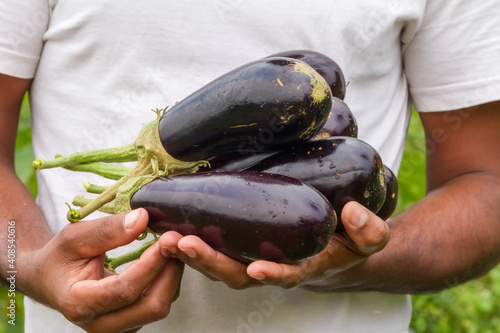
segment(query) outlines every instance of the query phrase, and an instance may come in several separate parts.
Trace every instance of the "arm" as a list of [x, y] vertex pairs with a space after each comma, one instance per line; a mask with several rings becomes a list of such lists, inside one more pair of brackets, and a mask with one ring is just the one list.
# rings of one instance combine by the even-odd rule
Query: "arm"
[[[422, 122], [426, 133], [427, 149], [427, 196], [406, 212], [390, 222], [392, 236], [391, 241], [384, 250], [370, 258], [363, 267], [356, 269], [361, 273], [371, 275], [371, 283], [366, 283], [357, 288], [416, 293], [435, 291], [458, 284], [485, 273], [500, 261], [500, 241], [498, 237], [500, 229], [500, 155], [498, 151], [500, 144], [500, 102], [495, 102], [468, 109], [441, 113], [421, 113]], [[345, 274], [342, 280], [348, 289], [353, 288], [345, 281], [355, 276], [355, 272]]]
[[2, 176], [0, 180], [0, 240], [0, 271], [2, 282], [6, 280], [8, 271], [15, 270], [9, 267], [7, 252], [8, 222], [15, 221], [16, 269], [16, 288], [28, 296], [59, 311], [69, 319], [86, 330], [95, 332], [120, 331], [141, 326], [166, 316], [176, 294], [182, 269], [176, 260], [170, 260], [162, 254], [158, 245], [151, 246], [140, 258], [121, 274], [116, 275], [103, 269], [104, 253], [109, 250], [130, 243], [140, 235], [147, 225], [147, 213], [143, 210], [67, 225], [57, 236], [52, 234], [42, 214], [37, 207], [29, 192], [17, 177], [14, 170], [14, 151], [17, 126], [21, 103], [30, 81], [0, 74], [0, 172]]
[[183, 237], [174, 233], [166, 233], [160, 240], [162, 246], [169, 249], [182, 260], [212, 278], [222, 280], [231, 287], [238, 289], [261, 284], [272, 284], [287, 288], [300, 285], [311, 290], [322, 292], [345, 291], [383, 291], [399, 293], [412, 293], [436, 291], [481, 275], [497, 264], [500, 259], [500, 240], [496, 235], [500, 234], [500, 156], [498, 149], [500, 141], [500, 102], [482, 105], [470, 110], [420, 114], [427, 136], [428, 181], [428, 195], [410, 209], [386, 224], [373, 214], [354, 203], [347, 204], [341, 214], [347, 233], [336, 233], [325, 251], [316, 256], [297, 265], [284, 265], [261, 261], [255, 262], [247, 266], [237, 263], [203, 245], [198, 238], [191, 236]]
[[[3, 226], [0, 230], [1, 239], [7, 240], [7, 222], [28, 220], [28, 216], [24, 216], [28, 211], [32, 212], [29, 216], [30, 223], [16, 223], [16, 239], [17, 247], [30, 251], [34, 251], [42, 247], [52, 236], [49, 229], [29, 192], [16, 175], [14, 167], [14, 150], [20, 109], [24, 95], [32, 80], [12, 78], [0, 74], [0, 115], [2, 120], [0, 124], [0, 173], [4, 176], [0, 177], [0, 191], [3, 205], [0, 214], [0, 222]], [[6, 278], [6, 269], [7, 249], [4, 245], [0, 250], [2, 254], [1, 259], [2, 279]], [[23, 262], [22, 253], [18, 253], [17, 261]], [[17, 288], [25, 288], [18, 284]]]

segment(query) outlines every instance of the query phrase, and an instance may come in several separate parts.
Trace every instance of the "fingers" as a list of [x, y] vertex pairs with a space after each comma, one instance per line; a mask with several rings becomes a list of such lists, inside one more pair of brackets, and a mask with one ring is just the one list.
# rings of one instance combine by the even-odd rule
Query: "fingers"
[[389, 240], [390, 236], [389, 226], [380, 218], [357, 202], [351, 201], [345, 205], [342, 211], [342, 219], [346, 232], [349, 236], [352, 242], [349, 245], [353, 251], [365, 256], [368, 256], [383, 249]]
[[194, 236], [183, 236], [175, 232], [164, 233], [159, 241], [161, 247], [173, 253], [178, 258], [190, 266], [213, 279], [219, 280], [227, 284], [230, 288], [239, 289], [264, 284], [270, 284], [286, 288], [294, 287], [304, 282], [319, 281], [323, 283], [339, 272], [348, 269], [365, 261], [367, 257], [383, 249], [389, 240], [390, 234], [388, 225], [373, 213], [361, 205], [355, 202], [348, 202], [342, 212], [342, 219], [346, 232], [336, 232], [327, 246], [322, 252], [311, 258], [292, 265], [282, 264], [266, 261], [256, 261], [247, 266], [232, 259], [219, 252], [214, 250], [199, 238]]
[[143, 232], [147, 225], [148, 219], [147, 212], [143, 209], [138, 209], [127, 213], [107, 216], [99, 219], [82, 221], [70, 224], [61, 231], [58, 236], [58, 245], [67, 255], [69, 259], [91, 258], [102, 254], [109, 250], [131, 243], [134, 240]]
[[348, 202], [342, 212], [342, 219], [346, 232], [336, 232], [325, 249], [316, 256], [293, 265], [280, 264], [263, 261], [258, 261], [249, 265], [247, 271], [249, 275], [265, 284], [271, 284], [286, 288], [294, 287], [300, 284], [315, 284], [323, 286], [328, 290], [328, 282], [335, 274], [359, 264], [365, 261], [367, 257], [383, 249], [389, 240], [390, 235], [388, 225], [374, 214], [361, 205], [355, 202]]
[[[74, 283], [69, 290], [67, 295], [61, 305], [64, 310], [62, 312], [72, 321], [76, 323], [84, 323], [93, 321], [97, 316], [123, 307], [136, 302], [141, 296], [143, 292], [157, 277], [163, 269], [168, 259], [168, 258], [161, 254], [159, 244], [155, 243], [144, 252], [139, 259], [134, 262], [126, 269], [118, 275], [108, 276], [99, 280], [81, 280]], [[176, 285], [173, 291], [175, 294]]]
[[111, 274], [103, 268], [106, 251], [133, 242], [147, 226], [148, 214], [143, 208], [134, 211], [99, 219], [78, 222], [67, 226], [48, 243], [39, 254], [37, 269], [44, 282], [40, 297], [44, 302], [62, 313], [66, 318], [85, 329], [92, 332], [136, 331], [143, 325], [165, 317], [169, 313], [170, 306], [178, 293], [180, 277], [182, 273], [182, 266], [178, 260], [169, 257], [169, 253], [160, 250], [158, 242], [152, 244], [144, 253], [119, 275]]
[[213, 280], [218, 280], [223, 282], [231, 288], [236, 289], [242, 289], [251, 286], [260, 285], [260, 283], [248, 275], [246, 271], [247, 265], [237, 261], [213, 249], [198, 237], [194, 236], [183, 236], [176, 232], [167, 232], [160, 237], [159, 242], [161, 247], [171, 252], [174, 256]]
[[275, 285], [285, 289], [295, 287], [305, 280], [312, 271], [308, 268], [306, 263], [292, 265], [288, 264], [282, 264], [266, 261], [257, 261], [250, 264], [247, 269], [247, 273], [253, 278], [258, 280], [262, 283]]
[[183, 236], [176, 232], [167, 232], [160, 237], [159, 242], [161, 247], [190, 266], [213, 280], [218, 280], [223, 282], [231, 288], [237, 290], [255, 286], [262, 286], [261, 281], [267, 284], [273, 284], [278, 285], [284, 288], [289, 288], [294, 286], [304, 279], [304, 268], [294, 265], [277, 264], [277, 263], [262, 260], [253, 263], [248, 266], [233, 259], [213, 249], [196, 236]]
[[85, 329], [92, 332], [108, 332], [115, 331], [120, 332], [135, 327], [142, 326], [157, 321], [166, 317], [169, 313], [171, 305], [175, 298], [177, 293], [184, 265], [175, 259], [169, 258], [160, 272], [147, 288], [140, 296], [137, 301], [130, 305], [96, 318], [91, 324], [84, 326]]

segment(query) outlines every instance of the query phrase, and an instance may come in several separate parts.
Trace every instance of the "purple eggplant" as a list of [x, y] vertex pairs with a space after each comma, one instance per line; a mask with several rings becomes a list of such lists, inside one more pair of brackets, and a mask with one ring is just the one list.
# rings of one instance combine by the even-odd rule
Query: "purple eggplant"
[[336, 97], [332, 97], [332, 107], [328, 118], [325, 124], [319, 132], [315, 135], [314, 140], [321, 139], [329, 137], [338, 136], [344, 136], [357, 137], [358, 133], [358, 128], [356, 120], [353, 114], [347, 104], [342, 100]]
[[120, 188], [131, 179], [147, 182], [147, 175], [162, 173], [170, 175], [196, 172], [201, 167], [206, 166], [209, 160], [215, 156], [233, 152], [274, 152], [311, 139], [326, 123], [332, 104], [332, 93], [325, 79], [306, 63], [296, 59], [281, 57], [273, 57], [250, 62], [223, 75], [191, 94], [169, 109], [157, 110], [157, 119], [144, 125], [134, 143], [115, 148], [81, 152], [58, 157], [50, 161], [38, 159], [32, 163], [37, 170], [44, 168], [85, 166], [85, 170], [108, 176], [110, 167], [115, 172], [116, 166], [103, 165], [95, 162], [137, 162], [126, 174], [120, 170], [120, 178], [90, 202], [78, 210], [72, 209], [68, 212], [68, 221], [75, 222], [87, 216], [115, 199]]
[[270, 56], [271, 57], [286, 57], [300, 60], [308, 64], [322, 76], [324, 77], [330, 87], [333, 96], [343, 100], [346, 92], [346, 82], [342, 71], [339, 65], [329, 57], [319, 52], [308, 50], [294, 50], [277, 53]]
[[[345, 102], [337, 97], [332, 97], [332, 105], [330, 113], [325, 124], [315, 136], [311, 140], [316, 140], [336, 136], [344, 136], [357, 137], [358, 131], [357, 123], [353, 114]], [[278, 152], [266, 152], [264, 153], [256, 151], [235, 151], [215, 156], [209, 160], [211, 166], [201, 167], [199, 171], [238, 171], [247, 169], [258, 163], [268, 157]]]
[[386, 189], [387, 187], [386, 196], [384, 202], [382, 206], [376, 214], [381, 218], [385, 220], [389, 219], [393, 214], [396, 209], [398, 201], [398, 182], [396, 176], [390, 168], [384, 165], [385, 173]]
[[335, 229], [336, 216], [332, 206], [321, 193], [312, 187], [297, 179], [281, 175], [253, 172], [207, 172], [172, 176], [170, 179], [159, 178], [143, 186], [134, 193], [130, 200], [130, 208], [144, 207], [150, 214], [149, 228], [160, 234], [170, 230], [174, 230], [184, 235], [196, 235], [215, 249], [239, 261], [246, 262], [263, 259], [277, 262], [292, 263], [314, 256], [326, 247]]
[[264, 160], [258, 164], [248, 169], [253, 171], [280, 174], [299, 179], [319, 190], [328, 199], [335, 209], [338, 220], [337, 228], [342, 230], [341, 211], [346, 202], [355, 200], [375, 213], [380, 209], [384, 201], [386, 193], [386, 188], [383, 163], [381, 158], [375, 149], [368, 144], [356, 138], [348, 137], [332, 137], [324, 139], [311, 141], [295, 146], [288, 150], [280, 152]]
[[234, 151], [243, 152], [262, 152], [279, 150], [307, 140], [314, 136], [325, 123], [331, 108], [331, 92], [325, 79], [306, 63], [292, 58], [273, 57], [255, 61], [240, 67], [218, 78], [187, 97], [167, 111], [159, 121], [158, 134], [163, 147], [170, 156], [181, 161], [191, 161], [206, 160], [214, 156]]

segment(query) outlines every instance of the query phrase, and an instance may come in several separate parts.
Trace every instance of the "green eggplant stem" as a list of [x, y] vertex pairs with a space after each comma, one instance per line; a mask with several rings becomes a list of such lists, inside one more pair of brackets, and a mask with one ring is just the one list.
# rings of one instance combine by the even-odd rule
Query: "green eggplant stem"
[[[92, 201], [92, 199], [86, 198], [82, 195], [78, 195], [76, 196], [75, 196], [72, 202], [73, 206], [83, 207]], [[112, 201], [100, 207], [98, 210], [105, 213], [111, 214], [115, 214], [115, 208], [114, 201]]]
[[120, 162], [124, 162], [137, 161], [137, 154], [133, 143], [122, 146], [113, 148], [95, 150], [91, 150], [73, 153], [65, 156], [58, 155], [53, 159], [46, 160], [41, 158], [39, 158], [33, 161], [32, 165], [35, 170], [45, 169], [59, 167], [65, 167], [94, 162], [104, 162], [108, 163], [113, 162], [117, 163]]
[[84, 181], [82, 185], [88, 193], [92, 193], [99, 194], [103, 192], [107, 189], [108, 186], [101, 186], [93, 184], [92, 184], [88, 181]]
[[96, 174], [109, 179], [118, 180], [124, 176], [132, 170], [132, 167], [119, 166], [110, 164], [95, 162], [81, 164], [66, 166], [64, 168], [71, 171], [88, 172]]
[[75, 222], [84, 218], [93, 212], [97, 210], [102, 206], [115, 199], [117, 193], [119, 188], [130, 179], [139, 176], [151, 174], [153, 170], [152, 164], [147, 159], [141, 159], [130, 172], [111, 185], [103, 192], [99, 196], [92, 200], [83, 207], [78, 210], [70, 209], [67, 215], [67, 219], [71, 222]]
[[125, 254], [115, 258], [108, 258], [105, 262], [105, 267], [114, 273], [117, 268], [122, 265], [138, 259], [142, 254], [146, 250], [157, 241], [157, 237], [154, 239], [145, 243], [138, 249]]
[[[115, 200], [121, 186], [133, 179], [133, 188], [138, 188], [156, 177], [174, 174], [196, 172], [200, 166], [205, 166], [209, 163], [203, 160], [188, 162], [175, 159], [167, 153], [160, 139], [158, 124], [166, 109], [156, 110], [157, 119], [144, 125], [134, 143], [116, 148], [99, 150], [85, 151], [64, 156], [57, 156], [51, 160], [36, 159], [32, 164], [36, 170], [48, 168], [61, 167], [74, 171], [91, 172], [107, 178], [118, 180], [107, 188], [90, 189], [100, 193], [95, 199], [91, 200], [79, 209], [70, 208], [66, 218], [71, 222], [79, 221], [108, 203]], [[124, 205], [119, 210], [115, 203], [115, 212], [120, 212], [130, 210], [125, 196], [121, 195], [121, 201]], [[110, 162], [136, 161], [135, 167], [115, 166]], [[128, 195], [134, 194], [129, 190]]]
[[[35, 170], [62, 167], [72, 171], [90, 172], [117, 181], [109, 186], [99, 186], [91, 184], [87, 181], [82, 184], [88, 193], [97, 193], [97, 197], [93, 199], [88, 199], [82, 196], [76, 196], [73, 201], [73, 205], [81, 207], [77, 210], [66, 203], [69, 209], [67, 216], [68, 221], [72, 223], [79, 221], [97, 210], [103, 211], [110, 214], [114, 214], [131, 210], [129, 199], [139, 187], [160, 176], [166, 176], [175, 174], [196, 172], [200, 166], [207, 166], [208, 162], [203, 160], [190, 162], [185, 162], [174, 158], [167, 153], [161, 142], [158, 130], [158, 123], [166, 109], [154, 110], [157, 115], [157, 119], [144, 125], [134, 143], [115, 148], [78, 152], [64, 156], [58, 154], [52, 159], [46, 160], [39, 158], [33, 161], [32, 165]], [[114, 272], [116, 268], [124, 264], [138, 259], [144, 251], [158, 240], [158, 236], [147, 227], [145, 231], [138, 239], [143, 239], [149, 233], [154, 234], [154, 239], [142, 245], [139, 249], [115, 258], [105, 258], [105, 267]], [[136, 161], [135, 167], [117, 166], [109, 163], [131, 162]]]

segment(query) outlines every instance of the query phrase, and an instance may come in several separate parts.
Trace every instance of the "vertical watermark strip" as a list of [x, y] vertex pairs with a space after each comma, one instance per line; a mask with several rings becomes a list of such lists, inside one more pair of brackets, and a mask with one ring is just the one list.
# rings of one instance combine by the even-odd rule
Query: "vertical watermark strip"
[[7, 237], [7, 260], [8, 264], [7, 277], [8, 287], [7, 291], [8, 301], [6, 314], [8, 318], [8, 324], [15, 326], [16, 324], [16, 276], [17, 272], [16, 265], [16, 228], [15, 221], [9, 221], [7, 225], [8, 230]]

